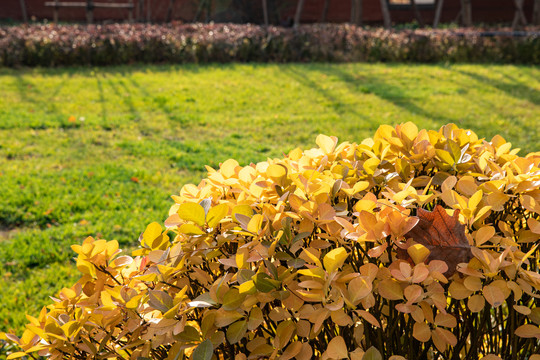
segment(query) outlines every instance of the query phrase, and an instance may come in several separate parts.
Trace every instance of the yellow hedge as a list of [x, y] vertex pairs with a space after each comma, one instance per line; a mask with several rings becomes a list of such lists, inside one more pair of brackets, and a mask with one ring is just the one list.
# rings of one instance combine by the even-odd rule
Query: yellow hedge
[[294, 149], [286, 157], [241, 167], [235, 160], [227, 160], [216, 170], [208, 167], [208, 177], [198, 185], [185, 185], [175, 197], [165, 224], [151, 223], [140, 237], [140, 247], [130, 255], [119, 256], [118, 242], [89, 238], [72, 249], [78, 254], [77, 267], [83, 276], [73, 287], [62, 289], [52, 303], [32, 318], [21, 337], [5, 334], [22, 349], [8, 358], [39, 354], [59, 358], [192, 359], [461, 359], [539, 359], [540, 347], [540, 309], [536, 305], [540, 287], [539, 261], [540, 207], [540, 153], [520, 157], [500, 135], [488, 141], [450, 123], [437, 131], [418, 130], [413, 123], [392, 127], [384, 125], [362, 143], [340, 143], [335, 137], [317, 136], [317, 148], [308, 150]]

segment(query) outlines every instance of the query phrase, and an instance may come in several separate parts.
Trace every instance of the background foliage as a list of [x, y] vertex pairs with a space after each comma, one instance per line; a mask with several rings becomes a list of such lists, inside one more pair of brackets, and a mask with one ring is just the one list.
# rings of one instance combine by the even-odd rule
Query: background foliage
[[296, 29], [250, 25], [219, 24], [158, 25], [134, 24], [116, 24], [103, 26], [57, 25], [40, 25], [0, 27], [0, 66], [14, 67], [19, 66], [106, 65], [137, 63], [197, 63], [220, 62], [369, 62], [481, 62], [535, 64], [540, 64], [540, 39], [535, 31], [515, 36], [500, 34], [498, 29], [494, 32], [485, 32], [481, 29], [411, 30], [392, 31], [379, 29], [367, 30], [347, 24], [327, 24], [305, 25]]

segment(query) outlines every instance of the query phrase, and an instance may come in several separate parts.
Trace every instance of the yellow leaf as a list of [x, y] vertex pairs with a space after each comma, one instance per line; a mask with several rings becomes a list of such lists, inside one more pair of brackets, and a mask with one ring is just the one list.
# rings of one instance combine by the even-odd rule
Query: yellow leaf
[[[317, 256], [321, 256], [320, 255], [317, 250], [316, 250], [312, 248], [304, 248], [302, 252], [301, 257], [302, 258], [308, 262], [315, 264], [318, 267], [322, 267], [322, 264]], [[316, 255], [312, 252], [317, 252], [317, 255]]]
[[298, 270], [298, 274], [303, 275], [321, 278], [324, 279], [325, 277], [325, 273], [323, 269], [319, 268], [311, 268], [309, 269], [304, 269]]
[[177, 212], [181, 219], [187, 221], [191, 221], [200, 226], [204, 226], [205, 220], [205, 210], [200, 204], [187, 202], [180, 205]]
[[216, 227], [223, 218], [228, 214], [229, 208], [227, 204], [220, 204], [216, 206], [211, 208], [208, 213], [206, 218], [208, 226], [212, 228]]
[[477, 206], [480, 202], [481, 201], [483, 196], [483, 192], [482, 190], [478, 190], [469, 198], [468, 203], [468, 208], [473, 212], [475, 211]]
[[6, 360], [9, 360], [18, 358], [28, 355], [24, 352], [14, 352], [16, 353], [11, 353], [11, 354], [7, 356]]
[[151, 222], [147, 227], [144, 233], [143, 234], [142, 245], [146, 245], [147, 247], [151, 247], [152, 244], [155, 239], [162, 235], [162, 229], [160, 224], [156, 222]]
[[239, 248], [238, 250], [235, 257], [235, 262], [237, 266], [239, 269], [246, 268], [247, 268], [247, 260], [249, 256], [249, 252], [248, 248]]
[[287, 174], [287, 171], [285, 167], [278, 164], [273, 164], [269, 165], [266, 171], [266, 173], [270, 178], [275, 179], [279, 179], [283, 177]]
[[[347, 188], [349, 189], [342, 188], [342, 191], [346, 193], [347, 195], [351, 196], [356, 194], [360, 192], [361, 191], [366, 190], [370, 185], [371, 184], [367, 181], [359, 181], [354, 184], [352, 188]], [[370, 203], [369, 205], [375, 205], [374, 203]]]
[[425, 247], [424, 245], [420, 244], [413, 244], [413, 245], [408, 248], [407, 247], [407, 252], [416, 265], [417, 264], [418, 264], [425, 261], [429, 255], [430, 254], [430, 250]]
[[238, 214], [240, 214], [246, 216], [250, 218], [253, 214], [253, 212], [252, 208], [248, 205], [238, 205], [233, 208], [232, 215], [234, 221], [238, 221], [238, 220], [235, 215]]
[[258, 234], [261, 228], [263, 220], [263, 216], [260, 214], [255, 214], [250, 220], [248, 224], [247, 229], [250, 233]]
[[374, 174], [375, 171], [377, 167], [380, 163], [380, 160], [377, 158], [370, 158], [364, 162], [363, 167], [367, 174], [371, 175]]
[[183, 234], [192, 235], [201, 235], [205, 234], [205, 232], [197, 226], [193, 224], [187, 223], [181, 225], [178, 229], [179, 232]]
[[337, 137], [332, 136], [332, 137], [327, 136], [322, 134], [319, 134], [316, 139], [316, 143], [325, 154], [329, 154], [333, 152], [336, 146], [338, 141]]
[[491, 206], [494, 211], [503, 211], [504, 209], [504, 205], [508, 200], [510, 197], [507, 195], [501, 192], [496, 191], [492, 193], [487, 196], [486, 200], [487, 204]]
[[236, 160], [232, 159], [227, 159], [222, 165], [221, 163], [220, 170], [221, 174], [226, 178], [228, 178], [233, 177], [236, 173], [236, 169], [239, 165], [239, 164]]
[[243, 283], [238, 287], [240, 295], [241, 294], [252, 294], [256, 293], [256, 288], [254, 282], [251, 280], [250, 280]]
[[346, 250], [342, 247], [332, 250], [324, 256], [323, 260], [324, 266], [327, 272], [331, 273], [341, 267], [348, 256]]
[[402, 137], [405, 136], [408, 140], [412, 142], [417, 136], [418, 134], [418, 128], [414, 123], [410, 122], [406, 122], [399, 127]]
[[129, 309], [136, 309], [139, 305], [140, 299], [141, 299], [143, 295], [137, 295], [132, 298], [126, 303], [126, 307]]
[[333, 338], [332, 339], [328, 344], [327, 349], [327, 354], [329, 358], [334, 359], [344, 359], [348, 358], [348, 354], [347, 347], [344, 340], [342, 336], [338, 336]]
[[491, 239], [495, 234], [495, 228], [492, 226], [484, 226], [477, 231], [475, 235], [476, 246], [479, 246], [483, 244], [487, 241]]

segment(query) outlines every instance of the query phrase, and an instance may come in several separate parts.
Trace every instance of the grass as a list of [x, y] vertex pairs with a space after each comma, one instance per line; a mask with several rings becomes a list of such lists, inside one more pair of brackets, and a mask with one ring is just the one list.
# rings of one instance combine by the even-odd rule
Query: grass
[[141, 231], [152, 221], [163, 221], [172, 202], [168, 197], [189, 182], [198, 182], [205, 174], [204, 165], [217, 166], [227, 158], [235, 158], [244, 164], [279, 156], [297, 146], [312, 148], [317, 133], [336, 135], [342, 140], [359, 141], [372, 135], [379, 125], [413, 121], [421, 128], [436, 129], [449, 122], [471, 129], [487, 139], [498, 133], [523, 149], [522, 153], [540, 150], [540, 69], [534, 67], [455, 65], [382, 65], [350, 64], [344, 65], [283, 65], [138, 66], [94, 69], [80, 68], [41, 70], [0, 70], [0, 186], [2, 197], [0, 209], [0, 330], [21, 329], [25, 322], [24, 312], [36, 314], [56, 291], [76, 280], [70, 246], [90, 235], [119, 240], [124, 248], [134, 247]]

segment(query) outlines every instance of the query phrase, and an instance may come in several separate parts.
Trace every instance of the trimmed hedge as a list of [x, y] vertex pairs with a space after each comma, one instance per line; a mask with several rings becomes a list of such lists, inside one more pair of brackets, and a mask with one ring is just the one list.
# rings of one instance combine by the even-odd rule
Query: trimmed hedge
[[391, 31], [380, 29], [367, 30], [346, 24], [327, 24], [305, 25], [297, 29], [274, 27], [266, 28], [254, 25], [218, 24], [157, 25], [135, 24], [113, 24], [109, 25], [28, 25], [9, 27], [0, 27], [0, 66], [7, 67], [31, 66], [110, 65], [137, 63], [182, 63], [237, 62], [398, 62], [480, 62], [540, 64], [540, 32], [532, 31], [515, 34], [508, 31], [488, 32], [478, 29], [428, 30], [413, 30]]

